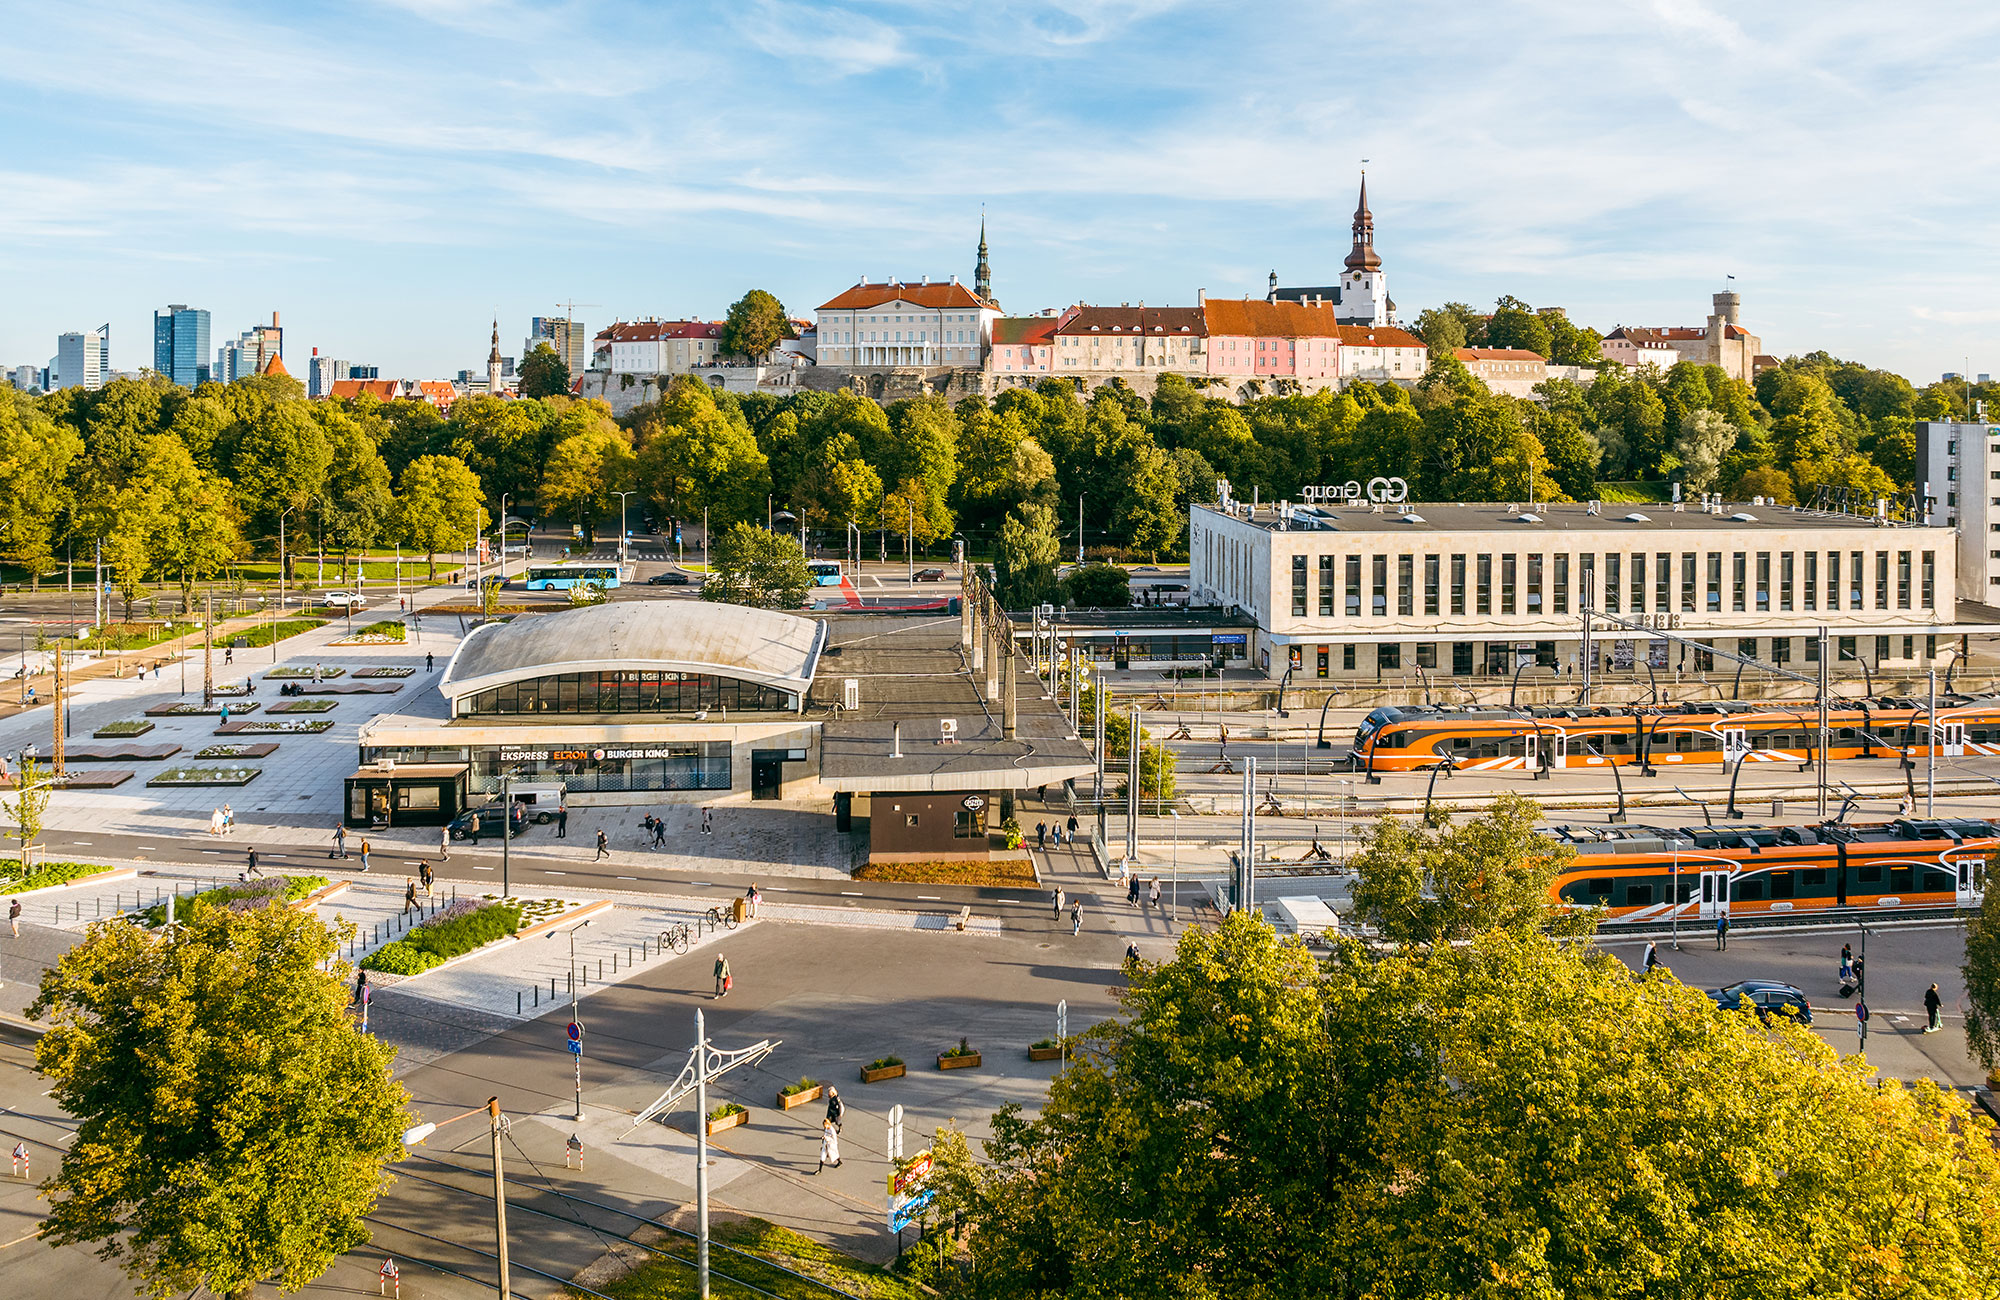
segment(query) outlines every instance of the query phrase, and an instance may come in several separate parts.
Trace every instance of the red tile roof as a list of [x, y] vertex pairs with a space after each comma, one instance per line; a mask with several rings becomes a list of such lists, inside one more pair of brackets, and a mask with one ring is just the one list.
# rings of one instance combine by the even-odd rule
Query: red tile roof
[[1080, 305], [1072, 310], [1054, 332], [1063, 335], [1081, 335], [1142, 334], [1155, 337], [1205, 337], [1211, 331], [1202, 307], [1105, 307]]
[[1271, 302], [1259, 299], [1208, 299], [1204, 306], [1208, 334], [1215, 336], [1286, 337], [1340, 337], [1334, 304], [1313, 305], [1287, 300]]
[[1000, 318], [994, 322], [992, 340], [995, 345], [1048, 345], [1056, 334], [1057, 318], [1036, 316], [1023, 318]]
[[328, 396], [333, 399], [347, 399], [366, 393], [384, 401], [392, 401], [401, 395], [401, 380], [372, 380], [340, 379], [333, 382]]
[[692, 320], [664, 321], [619, 322], [599, 332], [593, 341], [597, 343], [624, 342], [646, 342], [677, 338], [718, 338], [724, 322]]
[[1456, 352], [1457, 358], [1463, 362], [1494, 361], [1515, 361], [1545, 363], [1546, 359], [1531, 350], [1518, 349], [1466, 348], [1458, 348]]
[[926, 309], [971, 308], [998, 310], [995, 304], [980, 298], [969, 288], [959, 283], [947, 281], [933, 284], [875, 283], [857, 284], [820, 306], [819, 311], [873, 308], [891, 302], [902, 301]]
[[273, 352], [262, 373], [266, 375], [273, 375], [289, 377], [289, 372], [282, 362], [281, 355]]
[[1398, 327], [1387, 326], [1343, 325], [1338, 327], [1338, 336], [1343, 347], [1383, 347], [1427, 350], [1427, 345], [1420, 338]]
[[[1625, 339], [1641, 345], [1659, 345], [1674, 342], [1693, 342], [1707, 339], [1706, 328], [1690, 327], [1620, 327], [1608, 335], [1607, 339]], [[1726, 326], [1726, 337], [1733, 339], [1747, 338], [1746, 332], [1734, 324]]]

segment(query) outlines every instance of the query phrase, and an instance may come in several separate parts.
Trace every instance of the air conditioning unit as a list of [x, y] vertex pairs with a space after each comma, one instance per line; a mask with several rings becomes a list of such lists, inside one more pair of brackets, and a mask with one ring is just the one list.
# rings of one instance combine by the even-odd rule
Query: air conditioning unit
[[957, 724], [955, 719], [940, 719], [940, 744], [953, 744], [957, 742]]
[[383, 772], [393, 772], [396, 768], [396, 759], [389, 757], [378, 758], [376, 765], [376, 770]]
[[848, 678], [843, 681], [843, 709], [850, 711], [858, 709], [860, 704], [859, 684], [858, 679]]

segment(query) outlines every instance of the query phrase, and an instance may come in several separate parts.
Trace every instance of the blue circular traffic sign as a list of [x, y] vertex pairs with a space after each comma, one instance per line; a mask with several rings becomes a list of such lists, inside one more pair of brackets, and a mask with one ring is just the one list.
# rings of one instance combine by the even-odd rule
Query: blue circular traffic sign
[[568, 1024], [567, 1031], [567, 1035], [570, 1041], [579, 1041], [582, 1036], [582, 1026], [577, 1022], [573, 1021]]

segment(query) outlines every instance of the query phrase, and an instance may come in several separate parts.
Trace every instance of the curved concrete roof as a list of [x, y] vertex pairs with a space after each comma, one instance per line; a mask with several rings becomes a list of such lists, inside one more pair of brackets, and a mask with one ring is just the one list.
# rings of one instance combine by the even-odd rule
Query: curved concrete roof
[[643, 600], [615, 602], [477, 627], [456, 650], [439, 688], [451, 701], [514, 681], [561, 673], [612, 670], [671, 671], [724, 676], [803, 694], [813, 679], [826, 631], [824, 623], [787, 613], [691, 600]]

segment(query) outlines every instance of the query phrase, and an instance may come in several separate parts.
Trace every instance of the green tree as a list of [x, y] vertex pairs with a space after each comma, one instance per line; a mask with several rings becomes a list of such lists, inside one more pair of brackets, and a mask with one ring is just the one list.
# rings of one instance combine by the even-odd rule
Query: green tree
[[1726, 481], [1725, 494], [1734, 500], [1745, 501], [1760, 496], [1783, 505], [1796, 504], [1797, 499], [1790, 476], [1770, 464], [1757, 465], [1753, 464], [1737, 473], [1734, 478]]
[[198, 909], [169, 935], [121, 922], [100, 923], [45, 975], [29, 1016], [51, 1024], [36, 1048], [36, 1068], [53, 1082], [53, 1101], [78, 1120], [77, 1135], [44, 1192], [53, 1205], [41, 1236], [53, 1245], [100, 1243], [155, 1298], [203, 1287], [219, 1295], [245, 1295], [266, 1278], [295, 1293], [368, 1237], [364, 1221], [387, 1182], [386, 1164], [401, 1156], [407, 1094], [388, 1074], [394, 1050], [358, 1030], [347, 1014], [348, 992], [322, 965], [335, 957], [339, 940], [318, 918], [274, 903], [254, 910]]
[[1131, 603], [1129, 572], [1117, 565], [1101, 563], [1077, 567], [1061, 580], [1062, 601], [1071, 608], [1128, 608]]
[[1542, 317], [1549, 331], [1550, 347], [1549, 360], [1555, 364], [1596, 367], [1602, 363], [1602, 336], [1596, 329], [1574, 325], [1561, 310], [1554, 310]]
[[520, 376], [519, 391], [523, 398], [542, 398], [568, 394], [572, 377], [566, 364], [549, 342], [544, 341], [537, 344], [523, 359], [519, 368]]
[[1487, 323], [1488, 346], [1495, 348], [1511, 348], [1531, 351], [1548, 358], [1552, 350], [1550, 333], [1547, 323], [1524, 302], [1510, 296], [1502, 296]]
[[1597, 438], [1586, 429], [1571, 410], [1532, 408], [1532, 429], [1542, 446], [1548, 461], [1548, 474], [1570, 500], [1587, 500], [1594, 496], [1598, 468], [1603, 456], [1603, 449]]
[[32, 586], [37, 588], [44, 573], [54, 565], [58, 521], [75, 503], [71, 469], [83, 452], [83, 441], [71, 426], [51, 420], [32, 399], [12, 388], [0, 389], [0, 552], [25, 569]]
[[321, 514], [328, 540], [345, 554], [372, 547], [388, 524], [394, 509], [388, 467], [359, 422], [333, 408], [322, 417], [327, 426], [331, 453]]
[[1432, 357], [1454, 355], [1458, 350], [1468, 346], [1465, 321], [1455, 313], [1443, 308], [1428, 308], [1419, 314], [1414, 325], [1414, 331], [1423, 341]]
[[174, 583], [180, 594], [183, 610], [191, 610], [193, 585], [219, 574], [238, 558], [242, 548], [235, 506], [225, 481], [203, 474], [182, 442], [170, 434], [156, 434], [147, 439], [141, 467], [127, 492], [146, 500], [147, 568]]
[[1535, 930], [1560, 918], [1552, 896], [1552, 884], [1575, 850], [1535, 831], [1541, 814], [1539, 805], [1515, 795], [1502, 795], [1486, 814], [1454, 827], [1447, 812], [1434, 827], [1387, 817], [1380, 820], [1351, 864], [1357, 878], [1352, 892], [1354, 912], [1390, 939], [1403, 943], [1431, 943], [1464, 939], [1493, 928]]
[[555, 445], [540, 487], [540, 500], [546, 509], [564, 514], [583, 528], [586, 542], [594, 544], [597, 521], [615, 510], [616, 492], [629, 489], [635, 460], [626, 433], [613, 427], [578, 433]]
[[483, 521], [485, 511], [478, 478], [459, 459], [430, 454], [410, 463], [399, 482], [399, 495], [395, 521], [401, 538], [426, 556], [429, 579], [436, 580], [436, 553], [466, 547]]
[[1996, 887], [2000, 855], [1989, 855], [1980, 870], [1983, 896], [1979, 910], [1967, 924], [1961, 968], [1967, 999], [1965, 1030], [1968, 1051], [1990, 1072], [2000, 1066], [2000, 887]]
[[40, 765], [33, 756], [22, 754], [14, 768], [13, 788], [16, 792], [15, 799], [0, 802], [0, 811], [16, 822], [19, 844], [19, 859], [24, 871], [32, 870], [35, 849], [44, 825], [46, 811], [52, 789], [50, 770]]
[[711, 574], [700, 591], [702, 599], [759, 608], [790, 610], [803, 606], [814, 584], [803, 550], [794, 536], [768, 531], [745, 522], [737, 522], [716, 540], [711, 554]]
[[1735, 445], [1739, 431], [1714, 410], [1702, 409], [1692, 412], [1682, 423], [1673, 445], [1673, 455], [1679, 461], [1686, 490], [1695, 493], [1706, 492], [1717, 480], [1724, 455]]
[[725, 353], [743, 357], [755, 363], [793, 334], [790, 322], [779, 299], [767, 291], [756, 289], [748, 292], [728, 309], [720, 338], [721, 347]]
[[1055, 514], [1050, 508], [1030, 501], [1009, 514], [1002, 524], [996, 574], [996, 597], [1005, 609], [1018, 610], [1049, 601], [1058, 591], [1056, 568], [1061, 548]]
[[746, 423], [716, 405], [711, 387], [689, 376], [676, 378], [660, 402], [634, 413], [632, 425], [640, 444], [636, 467], [637, 484], [662, 515], [678, 518], [698, 517], [705, 508], [713, 511], [712, 528], [757, 517], [771, 488], [770, 466]]

